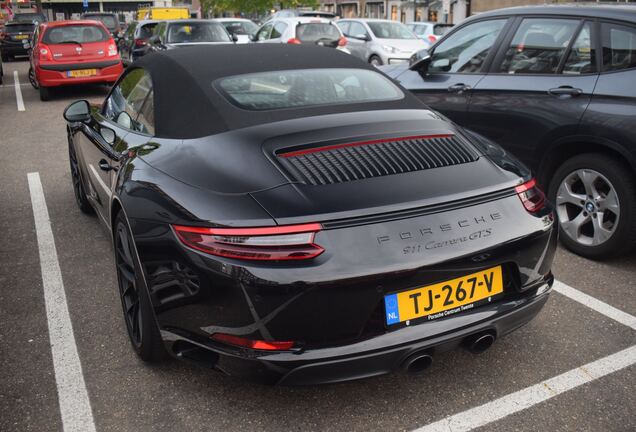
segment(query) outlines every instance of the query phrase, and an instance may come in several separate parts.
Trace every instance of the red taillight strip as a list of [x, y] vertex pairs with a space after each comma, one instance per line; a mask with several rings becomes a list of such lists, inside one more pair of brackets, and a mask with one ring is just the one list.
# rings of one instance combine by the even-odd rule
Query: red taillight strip
[[296, 343], [292, 341], [275, 341], [253, 340], [238, 336], [221, 333], [216, 333], [210, 336], [214, 340], [224, 343], [236, 346], [248, 348], [256, 350], [279, 351], [284, 351], [292, 349]]
[[321, 231], [322, 227], [320, 223], [309, 223], [308, 224], [268, 227], [246, 228], [215, 228], [173, 225], [174, 229], [180, 231], [201, 234], [235, 236], [255, 236], [270, 235], [287, 234], [311, 232]]
[[515, 187], [515, 190], [517, 194], [522, 193], [526, 191], [531, 189], [536, 186], [536, 179], [533, 178], [527, 182]]
[[394, 138], [381, 139], [342, 144], [338, 144], [306, 149], [282, 153], [278, 154], [279, 157], [288, 158], [308, 154], [338, 149], [342, 148], [360, 146], [378, 144], [382, 143], [407, 140], [422, 139], [445, 138], [453, 137], [455, 134], [435, 134], [433, 135], [428, 135], [410, 136]]
[[515, 187], [515, 191], [521, 202], [526, 210], [531, 213], [536, 213], [545, 207], [546, 202], [546, 198], [544, 193], [538, 185], [535, 178], [532, 179], [520, 185]]
[[292, 260], [302, 260], [314, 258], [324, 252], [324, 248], [314, 243], [314, 238], [317, 232], [321, 231], [322, 227], [318, 222], [306, 224], [269, 227], [245, 228], [216, 228], [175, 225], [171, 226], [178, 239], [185, 245], [193, 249], [212, 255], [244, 260], [264, 260], [269, 261]]

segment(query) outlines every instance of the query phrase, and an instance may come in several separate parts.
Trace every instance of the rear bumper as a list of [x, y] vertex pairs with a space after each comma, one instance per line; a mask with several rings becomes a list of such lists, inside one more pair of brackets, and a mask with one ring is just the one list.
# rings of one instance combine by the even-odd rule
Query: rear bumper
[[[111, 83], [116, 81], [123, 71], [123, 68], [121, 60], [106, 62], [82, 63], [63, 65], [42, 65], [36, 69], [36, 75], [39, 85], [46, 87], [50, 87], [92, 83]], [[88, 77], [67, 77], [67, 71], [72, 70], [79, 70], [81, 69], [97, 69], [97, 75]]]
[[28, 50], [24, 48], [24, 46], [20, 43], [4, 43], [0, 45], [0, 50], [3, 54], [14, 55], [28, 55]]
[[[550, 205], [534, 216], [526, 212], [515, 194], [477, 204], [401, 218], [385, 218], [365, 223], [349, 219], [344, 223], [323, 223], [323, 230], [316, 235], [315, 242], [325, 248], [325, 252], [313, 260], [275, 263], [241, 261], [209, 255], [184, 247], [167, 223], [129, 217], [157, 321], [168, 349], [174, 355], [209, 365], [228, 374], [268, 383], [305, 384], [342, 381], [383, 374], [398, 368], [405, 357], [417, 350], [430, 350], [434, 353], [457, 346], [468, 336], [485, 331], [501, 336], [528, 322], [541, 309], [552, 281], [551, 266], [556, 247], [557, 235]], [[452, 315], [387, 325], [385, 302], [386, 295], [461, 277], [496, 266], [502, 266], [504, 294], [488, 302]], [[295, 349], [283, 352], [252, 350], [215, 342], [213, 338], [217, 333], [264, 341], [293, 341]]]
[[[256, 354], [249, 355], [203, 344], [169, 331], [162, 331], [168, 351], [179, 358], [217, 369], [228, 374], [268, 384], [293, 385], [310, 385], [340, 382], [378, 376], [399, 370], [406, 359], [415, 353], [425, 353], [432, 356], [458, 347], [475, 335], [488, 332], [498, 338], [515, 330], [531, 321], [540, 311], [548, 299], [553, 279], [551, 277], [532, 290], [532, 294], [522, 298], [481, 308], [478, 312], [404, 328], [384, 335], [350, 345], [321, 349], [307, 350], [300, 353]], [[465, 321], [463, 326], [458, 321]]]
[[147, 48], [139, 48], [137, 49], [133, 49], [132, 52], [132, 57], [133, 61], [139, 58], [144, 56], [148, 51]]

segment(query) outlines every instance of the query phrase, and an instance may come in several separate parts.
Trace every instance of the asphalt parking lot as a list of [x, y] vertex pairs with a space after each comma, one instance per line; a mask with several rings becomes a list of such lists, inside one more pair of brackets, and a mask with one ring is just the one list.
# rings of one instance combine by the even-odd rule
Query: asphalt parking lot
[[[56, 322], [47, 321], [41, 260], [51, 261], [38, 241], [28, 174], [39, 173], [54, 242], [85, 386], [90, 403], [89, 420], [97, 431], [208, 430], [451, 430], [533, 431], [537, 430], [574, 431], [636, 431], [636, 253], [603, 263], [588, 261], [560, 249], [553, 269], [560, 283], [541, 314], [533, 322], [499, 341], [488, 351], [478, 357], [462, 350], [439, 355], [430, 369], [421, 376], [392, 375], [350, 383], [312, 387], [265, 387], [232, 379], [215, 372], [174, 361], [151, 367], [138, 360], [129, 346], [118, 297], [109, 237], [96, 218], [81, 214], [74, 201], [68, 165], [68, 154], [62, 110], [74, 99], [102, 100], [108, 89], [103, 86], [68, 89], [54, 93], [52, 102], [40, 103], [37, 92], [27, 82], [28, 61], [4, 63], [5, 83], [0, 89], [0, 356], [0, 431], [72, 430], [70, 422], [63, 426], [58, 395], [62, 370], [54, 370], [49, 333]], [[14, 86], [14, 70], [21, 84]]]

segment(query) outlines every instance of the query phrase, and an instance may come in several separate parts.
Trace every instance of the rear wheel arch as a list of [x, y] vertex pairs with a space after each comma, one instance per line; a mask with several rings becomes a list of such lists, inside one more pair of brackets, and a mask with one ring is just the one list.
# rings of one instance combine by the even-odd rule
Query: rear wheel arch
[[115, 222], [116, 218], [120, 211], [123, 211], [123, 207], [121, 203], [118, 198], [113, 198], [111, 205], [110, 214], [110, 225], [111, 233], [113, 237], [113, 241], [114, 240], [115, 230], [115, 225], [114, 220]]
[[559, 167], [569, 159], [575, 156], [587, 153], [602, 153], [622, 163], [636, 176], [636, 160], [632, 160], [628, 153], [621, 147], [613, 143], [603, 142], [596, 142], [589, 140], [574, 139], [554, 144], [547, 149], [543, 151], [536, 174], [541, 184], [546, 188], [549, 183], [551, 178], [555, 173]]

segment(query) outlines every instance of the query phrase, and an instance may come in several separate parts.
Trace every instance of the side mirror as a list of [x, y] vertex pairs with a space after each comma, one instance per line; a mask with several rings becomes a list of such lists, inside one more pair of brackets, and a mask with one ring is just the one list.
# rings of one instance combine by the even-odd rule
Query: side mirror
[[112, 146], [115, 142], [116, 138], [116, 134], [114, 130], [107, 127], [100, 127], [100, 134], [106, 143]]
[[416, 52], [410, 57], [409, 62], [409, 70], [417, 70], [425, 72], [427, 70], [431, 60], [431, 56], [427, 49], [423, 49]]
[[231, 34], [232, 41], [235, 43], [238, 42], [239, 38], [238, 35], [234, 34]]
[[352, 37], [355, 39], [364, 41], [368, 41], [370, 40], [370, 36], [366, 34], [359, 34], [351, 36]]
[[161, 43], [160, 37], [157, 35], [152, 35], [148, 40], [148, 44], [153, 45], [160, 45]]
[[78, 122], [87, 123], [91, 121], [90, 108], [88, 101], [84, 100], [79, 100], [69, 105], [64, 111], [63, 116], [67, 122]]
[[450, 60], [446, 58], [447, 59], [439, 59], [434, 61], [431, 65], [435, 70], [437, 70], [447, 72], [450, 70]]
[[121, 126], [127, 129], [131, 129], [132, 128], [132, 124], [133, 122], [131, 117], [127, 112], [123, 111], [122, 110], [117, 117], [116, 122]]

